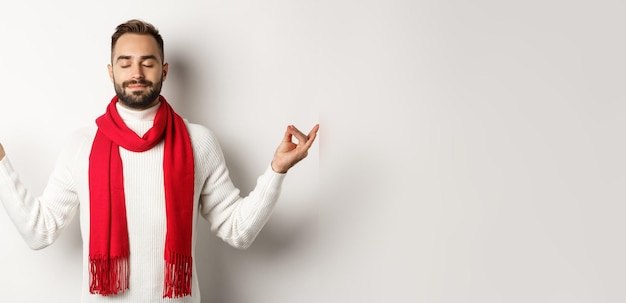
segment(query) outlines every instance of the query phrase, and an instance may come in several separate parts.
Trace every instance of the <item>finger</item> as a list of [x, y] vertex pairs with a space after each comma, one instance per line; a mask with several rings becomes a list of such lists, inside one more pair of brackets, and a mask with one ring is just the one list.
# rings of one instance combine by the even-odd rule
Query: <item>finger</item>
[[299, 142], [297, 143], [306, 143], [308, 139], [308, 137], [294, 126], [292, 124], [290, 127], [293, 135], [295, 135]]
[[308, 135], [308, 139], [306, 143], [307, 148], [309, 148], [313, 143], [314, 142], [317, 135], [317, 133], [319, 129], [319, 124], [316, 124], [311, 130]]
[[287, 128], [284, 134], [283, 141], [284, 142], [292, 142], [292, 133], [290, 129], [290, 126], [287, 126]]
[[311, 130], [308, 135], [309, 138], [316, 136], [317, 133], [319, 129], [319, 124], [316, 124]]

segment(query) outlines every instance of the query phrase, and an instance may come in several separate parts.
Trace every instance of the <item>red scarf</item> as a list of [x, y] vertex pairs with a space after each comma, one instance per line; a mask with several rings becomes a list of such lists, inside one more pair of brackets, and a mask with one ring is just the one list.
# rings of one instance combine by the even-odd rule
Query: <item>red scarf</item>
[[92, 147], [89, 163], [90, 215], [90, 245], [89, 249], [90, 289], [91, 294], [115, 295], [129, 288], [129, 256], [130, 252], [125, 203], [122, 162], [120, 156], [120, 147], [135, 152], [147, 151], [164, 139], [164, 186], [167, 228], [164, 251], [165, 267], [165, 276], [163, 297], [183, 297], [191, 294], [193, 200], [194, 190], [194, 164], [192, 146], [186, 126], [183, 120], [166, 101], [164, 97], [159, 96], [160, 106], [156, 114], [152, 128], [141, 137], [126, 126], [116, 109], [118, 99], [116, 95], [111, 101], [105, 113], [96, 120], [98, 128]]

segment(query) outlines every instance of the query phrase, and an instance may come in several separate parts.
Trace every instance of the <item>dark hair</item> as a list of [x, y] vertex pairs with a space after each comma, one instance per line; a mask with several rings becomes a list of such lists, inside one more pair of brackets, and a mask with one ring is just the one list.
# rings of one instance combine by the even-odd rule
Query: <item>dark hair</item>
[[128, 21], [117, 26], [116, 29], [111, 38], [111, 55], [119, 38], [124, 34], [129, 33], [142, 34], [149, 35], [155, 38], [160, 50], [161, 59], [164, 63], [164, 45], [163, 40], [157, 28], [151, 24], [137, 19], [132, 19]]

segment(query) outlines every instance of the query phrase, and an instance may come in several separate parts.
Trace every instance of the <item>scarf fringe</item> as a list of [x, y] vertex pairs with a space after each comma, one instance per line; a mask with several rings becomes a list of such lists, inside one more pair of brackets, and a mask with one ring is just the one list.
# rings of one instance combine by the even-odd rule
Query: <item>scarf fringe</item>
[[165, 259], [165, 276], [163, 298], [177, 298], [191, 295], [192, 257], [183, 255], [175, 252], [166, 252]]
[[129, 266], [128, 257], [118, 257], [110, 258], [107, 256], [96, 256], [98, 257], [89, 256], [90, 280], [90, 293], [95, 294], [99, 294], [104, 296], [113, 295], [124, 292], [125, 290], [129, 288]]

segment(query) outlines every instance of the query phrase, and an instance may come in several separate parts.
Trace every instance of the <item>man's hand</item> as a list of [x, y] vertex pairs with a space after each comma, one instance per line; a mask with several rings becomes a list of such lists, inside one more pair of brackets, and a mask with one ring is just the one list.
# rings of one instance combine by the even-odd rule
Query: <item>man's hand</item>
[[[294, 126], [290, 124], [285, 132], [283, 140], [278, 147], [275, 153], [274, 158], [271, 164], [273, 170], [278, 173], [285, 173], [297, 163], [308, 155], [308, 151], [314, 142], [319, 128], [319, 124], [316, 124], [309, 133], [308, 135], [305, 135]], [[297, 144], [291, 141], [294, 135], [297, 140]]]
[[5, 156], [5, 152], [3, 148], [2, 144], [0, 144], [0, 159], [1, 161], [4, 157]]

